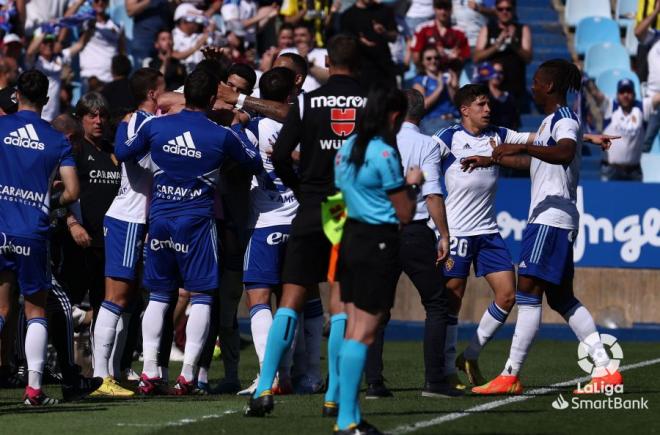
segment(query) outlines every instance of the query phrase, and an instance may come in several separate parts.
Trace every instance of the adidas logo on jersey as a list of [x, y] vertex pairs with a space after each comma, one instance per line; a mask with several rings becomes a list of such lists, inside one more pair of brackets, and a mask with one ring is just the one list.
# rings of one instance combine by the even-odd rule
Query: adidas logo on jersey
[[197, 150], [193, 141], [190, 131], [186, 131], [181, 135], [177, 136], [175, 139], [169, 140], [167, 144], [163, 146], [163, 151], [173, 154], [189, 157], [197, 158], [197, 159], [201, 158], [202, 154], [201, 152]]
[[471, 149], [470, 145], [469, 144], [465, 144], [463, 148], [466, 149]]
[[45, 146], [43, 142], [41, 142], [32, 124], [28, 124], [15, 131], [9, 133], [9, 136], [4, 137], [4, 144], [39, 150], [44, 150]]
[[525, 268], [527, 267], [525, 262], [523, 260], [521, 263], [520, 261], [519, 268]]

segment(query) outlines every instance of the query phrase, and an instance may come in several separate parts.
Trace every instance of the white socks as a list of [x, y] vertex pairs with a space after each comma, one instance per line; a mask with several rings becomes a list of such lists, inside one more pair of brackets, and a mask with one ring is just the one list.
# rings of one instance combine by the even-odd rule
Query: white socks
[[522, 293], [516, 293], [516, 300], [518, 307], [518, 315], [511, 345], [509, 358], [506, 363], [502, 375], [513, 375], [517, 376], [526, 357], [537, 332], [540, 326], [542, 312], [541, 297]]
[[192, 299], [192, 303], [186, 328], [186, 342], [184, 354], [184, 359], [181, 374], [188, 382], [193, 381], [195, 369], [203, 348], [209, 331], [211, 306], [205, 303], [194, 303], [197, 295], [193, 295]]
[[168, 303], [150, 300], [144, 313], [142, 321], [143, 347], [143, 372], [149, 378], [158, 378], [160, 375], [158, 368], [158, 352], [164, 321], [164, 317], [169, 305]]
[[204, 383], [208, 384], [208, 368], [202, 367], [200, 366], [198, 371], [197, 380], [200, 383]]
[[321, 374], [320, 359], [324, 320], [323, 313], [323, 306], [320, 298], [307, 301], [305, 308], [304, 321], [305, 352], [307, 356], [306, 367], [306, 375], [315, 381], [322, 382]]
[[250, 308], [250, 315], [251, 319], [250, 323], [253, 342], [258, 359], [260, 368], [262, 367], [268, 335], [270, 329], [273, 321], [273, 317], [270, 305], [266, 304], [257, 304]]
[[576, 305], [567, 312], [562, 315], [567, 322], [579, 341], [587, 346], [589, 355], [590, 355], [596, 367], [605, 367], [611, 363], [598, 334], [595, 323], [590, 313], [579, 301]]
[[445, 353], [445, 370], [444, 372], [445, 376], [456, 374], [457, 370], [455, 366], [457, 341], [458, 323], [458, 316], [450, 314], [448, 316], [448, 321], [446, 330]]
[[110, 375], [117, 380], [121, 380], [121, 363], [127, 338], [129, 325], [131, 319], [132, 313], [128, 312], [123, 312], [119, 318], [116, 328], [114, 344], [110, 357], [109, 363]]
[[47, 349], [48, 337], [46, 318], [38, 318], [29, 319], [28, 323], [25, 341], [25, 354], [27, 362], [28, 372], [28, 385], [34, 389], [41, 389], [42, 375], [44, 367]]
[[94, 364], [94, 376], [104, 378], [110, 376], [109, 369], [109, 361], [112, 349], [115, 342], [115, 338], [118, 322], [120, 318], [121, 308], [105, 300], [101, 305], [94, 329], [94, 352], [93, 356]]
[[477, 360], [482, 349], [504, 323], [509, 313], [501, 308], [493, 301], [484, 313], [482, 317], [475, 333], [472, 337], [469, 345], [464, 352], [465, 358], [471, 360]]

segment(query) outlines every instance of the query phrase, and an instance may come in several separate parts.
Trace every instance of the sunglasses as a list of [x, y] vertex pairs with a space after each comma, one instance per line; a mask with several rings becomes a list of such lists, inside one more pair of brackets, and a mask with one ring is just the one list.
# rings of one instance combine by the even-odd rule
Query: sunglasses
[[500, 12], [509, 12], [513, 11], [513, 8], [511, 7], [499, 7], [495, 9]]
[[426, 57], [423, 59], [427, 61], [432, 60], [438, 60], [441, 58], [438, 56], [429, 56], [431, 57]]

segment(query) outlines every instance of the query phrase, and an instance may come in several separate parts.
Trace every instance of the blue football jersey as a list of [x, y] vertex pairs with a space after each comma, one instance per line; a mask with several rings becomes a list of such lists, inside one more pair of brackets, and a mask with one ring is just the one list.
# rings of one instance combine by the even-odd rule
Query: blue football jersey
[[46, 239], [48, 235], [50, 200], [50, 188], [59, 166], [75, 166], [70, 143], [65, 136], [54, 129], [35, 112], [24, 110], [14, 114], [0, 117], [0, 203], [0, 232], [22, 237], [36, 239]]
[[213, 194], [217, 184], [220, 166], [228, 157], [255, 173], [263, 166], [258, 150], [252, 145], [244, 134], [219, 125], [208, 119], [203, 112], [184, 110], [177, 114], [152, 118], [145, 122], [136, 134], [124, 144], [116, 144], [115, 151], [116, 157], [122, 161], [138, 157], [144, 165], [142, 156], [149, 152], [154, 174], [154, 179], [150, 211], [150, 217], [155, 218], [166, 216], [213, 216]]

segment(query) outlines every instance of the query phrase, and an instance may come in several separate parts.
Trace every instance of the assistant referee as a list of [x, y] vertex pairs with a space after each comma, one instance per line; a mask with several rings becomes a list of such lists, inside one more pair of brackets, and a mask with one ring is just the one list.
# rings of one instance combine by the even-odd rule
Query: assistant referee
[[399, 89], [375, 86], [369, 94], [367, 105], [358, 125], [357, 135], [352, 136], [338, 153], [335, 165], [335, 183], [344, 195], [348, 216], [343, 235], [339, 256], [339, 277], [342, 301], [345, 305], [348, 316], [345, 340], [341, 349], [339, 369], [340, 375], [340, 407], [335, 433], [344, 434], [376, 430], [361, 418], [358, 402], [359, 389], [368, 349], [383, 318], [393, 306], [396, 287], [401, 270], [399, 258], [399, 223], [408, 224], [415, 214], [417, 193], [423, 178], [420, 167], [409, 168], [405, 182], [396, 145], [396, 135], [405, 117], [408, 100]]

